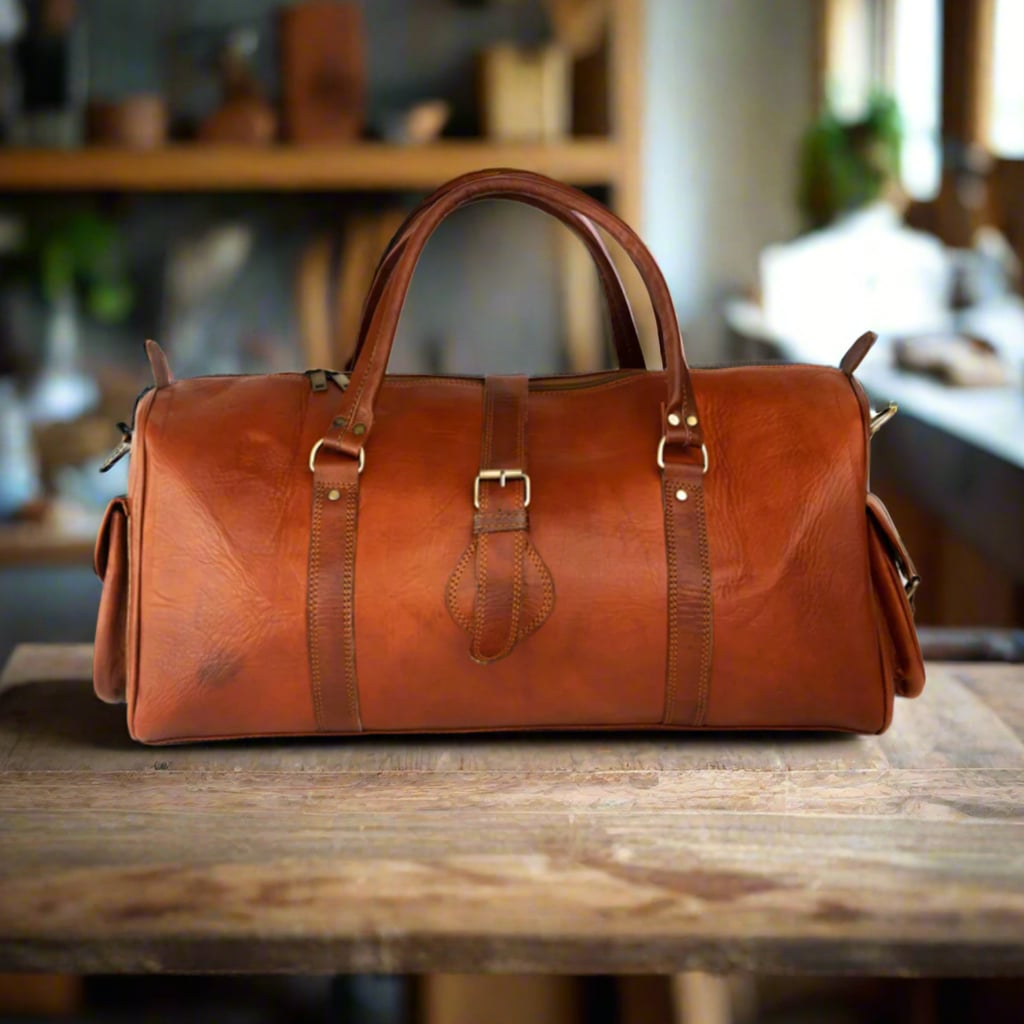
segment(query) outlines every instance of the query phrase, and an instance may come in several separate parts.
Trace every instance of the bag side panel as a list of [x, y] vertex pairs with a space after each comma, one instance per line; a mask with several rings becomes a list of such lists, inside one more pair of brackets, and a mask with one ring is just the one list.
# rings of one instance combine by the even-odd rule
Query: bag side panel
[[137, 558], [137, 671], [132, 720], [133, 736], [150, 742], [199, 737], [305, 733], [316, 731], [310, 696], [307, 648], [306, 595], [311, 489], [307, 463], [315, 426], [307, 415], [309, 383], [299, 375], [205, 379], [176, 382], [156, 392], [147, 421], [139, 487], [144, 490], [144, 519], [135, 532], [142, 546]]
[[892, 700], [886, 689], [873, 610], [864, 511], [867, 466], [864, 424], [856, 397], [844, 374], [822, 366], [737, 367], [696, 376], [705, 435], [710, 439], [711, 467], [705, 483], [714, 594], [714, 629], [712, 681], [707, 720], [708, 726], [771, 726], [840, 727], [875, 733], [887, 723]]

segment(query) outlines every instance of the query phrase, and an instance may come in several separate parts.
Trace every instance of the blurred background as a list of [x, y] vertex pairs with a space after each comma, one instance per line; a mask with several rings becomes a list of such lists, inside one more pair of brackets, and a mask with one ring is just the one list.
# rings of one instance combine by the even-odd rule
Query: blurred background
[[[19, 640], [89, 640], [99, 588], [89, 569], [92, 537], [104, 502], [124, 490], [127, 459], [97, 473], [148, 378], [141, 341], [156, 336], [179, 376], [344, 367], [351, 353], [362, 301], [375, 262], [401, 218], [424, 193], [461, 172], [494, 165], [533, 168], [590, 190], [640, 230], [667, 273], [693, 365], [784, 359], [835, 364], [852, 339], [873, 328], [883, 339], [860, 372], [877, 409], [902, 408], [873, 447], [873, 486], [889, 504], [926, 581], [917, 601], [922, 626], [1011, 628], [1024, 622], [1024, 305], [1020, 296], [1024, 222], [1024, 1], [1016, 0], [381, 0], [356, 4], [323, 0], [0, 0], [0, 658]], [[611, 359], [596, 278], [583, 247], [567, 230], [532, 209], [493, 202], [458, 213], [436, 233], [416, 276], [391, 366], [393, 372], [562, 372], [603, 368]], [[657, 359], [645, 296], [626, 274], [650, 358]], [[960, 640], [1020, 653], [1014, 635], [970, 632]]]
[[[404, 215], [423, 194], [457, 174], [491, 165], [531, 168], [588, 189], [637, 227], [658, 258], [674, 294], [692, 365], [784, 360], [834, 363], [865, 329], [883, 336], [860, 373], [877, 411], [900, 405], [872, 447], [872, 486], [889, 504], [925, 579], [916, 610], [931, 654], [1020, 658], [1024, 608], [1024, 306], [1024, 0], [313, 0], [0, 0], [0, 661], [21, 640], [89, 641], [100, 591], [91, 569], [92, 539], [105, 502], [125, 489], [126, 458], [98, 473], [149, 378], [141, 340], [156, 336], [179, 376], [345, 367], [351, 352], [363, 297], [378, 256]], [[568, 372], [611, 365], [597, 281], [580, 242], [530, 208], [490, 203], [454, 215], [433, 238], [416, 276], [391, 365], [395, 372]], [[0, 1007], [108, 1020], [477, 1020], [482, 999], [490, 1020], [662, 1020], [667, 995], [662, 981], [620, 987], [565, 979], [496, 996], [455, 980], [330, 982], [121, 984], [45, 979], [36, 987], [0, 980]], [[759, 987], [758, 1020], [1007, 1020], [983, 988], [883, 985]], [[657, 358], [644, 296], [627, 277], [649, 356]]]

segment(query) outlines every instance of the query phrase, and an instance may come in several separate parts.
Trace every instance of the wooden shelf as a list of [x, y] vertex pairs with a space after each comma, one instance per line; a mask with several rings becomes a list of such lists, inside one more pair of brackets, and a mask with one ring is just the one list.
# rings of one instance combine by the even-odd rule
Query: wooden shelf
[[447, 141], [421, 146], [401, 146], [379, 143], [357, 143], [346, 146], [281, 146], [262, 148], [232, 146], [179, 145], [148, 152], [96, 147], [70, 151], [0, 149], [0, 191], [126, 191], [149, 192], [203, 191], [378, 190], [430, 189], [457, 175], [488, 167], [513, 167], [534, 170], [577, 185], [616, 184], [622, 165], [622, 149], [608, 138], [578, 138], [556, 143], [494, 143], [483, 140]]
[[17, 523], [0, 525], [0, 569], [15, 566], [68, 565], [88, 566], [92, 564], [93, 550], [99, 522], [98, 517], [95, 522], [77, 523], [71, 527], [48, 523]]

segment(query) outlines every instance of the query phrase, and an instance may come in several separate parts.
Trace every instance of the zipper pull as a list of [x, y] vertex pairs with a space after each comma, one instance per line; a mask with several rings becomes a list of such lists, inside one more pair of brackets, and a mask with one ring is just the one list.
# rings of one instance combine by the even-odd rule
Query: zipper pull
[[104, 473], [108, 471], [127, 454], [130, 453], [131, 447], [132, 431], [128, 424], [120, 421], [117, 425], [123, 435], [121, 440], [113, 450], [108, 455], [99, 468], [99, 472]]
[[321, 369], [314, 369], [305, 371], [314, 392], [322, 392], [327, 390], [327, 372]]
[[305, 375], [309, 378], [312, 390], [317, 393], [327, 390], [328, 382], [332, 381], [337, 387], [343, 391], [347, 388], [350, 379], [348, 375], [338, 371], [319, 369], [304, 370]]

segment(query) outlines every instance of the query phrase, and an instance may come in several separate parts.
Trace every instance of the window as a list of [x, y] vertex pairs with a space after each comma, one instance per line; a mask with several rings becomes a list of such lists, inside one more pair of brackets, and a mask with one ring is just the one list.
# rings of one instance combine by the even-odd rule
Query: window
[[900, 110], [904, 127], [904, 134], [901, 158], [903, 185], [909, 195], [918, 200], [933, 198], [938, 194], [941, 181], [941, 69], [942, 21], [941, 0], [897, 0], [892, 11], [891, 90]]
[[1024, 159], [1024, 61], [1021, 54], [1021, 43], [1024, 39], [1024, 2], [1020, 0], [994, 0], [991, 100], [988, 131], [990, 148], [999, 156], [1016, 159]]
[[[829, 0], [825, 60], [828, 97], [836, 114], [844, 119], [853, 120], [863, 113], [872, 92], [881, 91], [891, 94], [897, 102], [903, 122], [902, 176], [904, 188], [914, 199], [929, 199], [938, 194], [941, 177], [941, 114], [942, 0]], [[1010, 7], [1024, 8], [1022, 0], [1003, 0]]]

